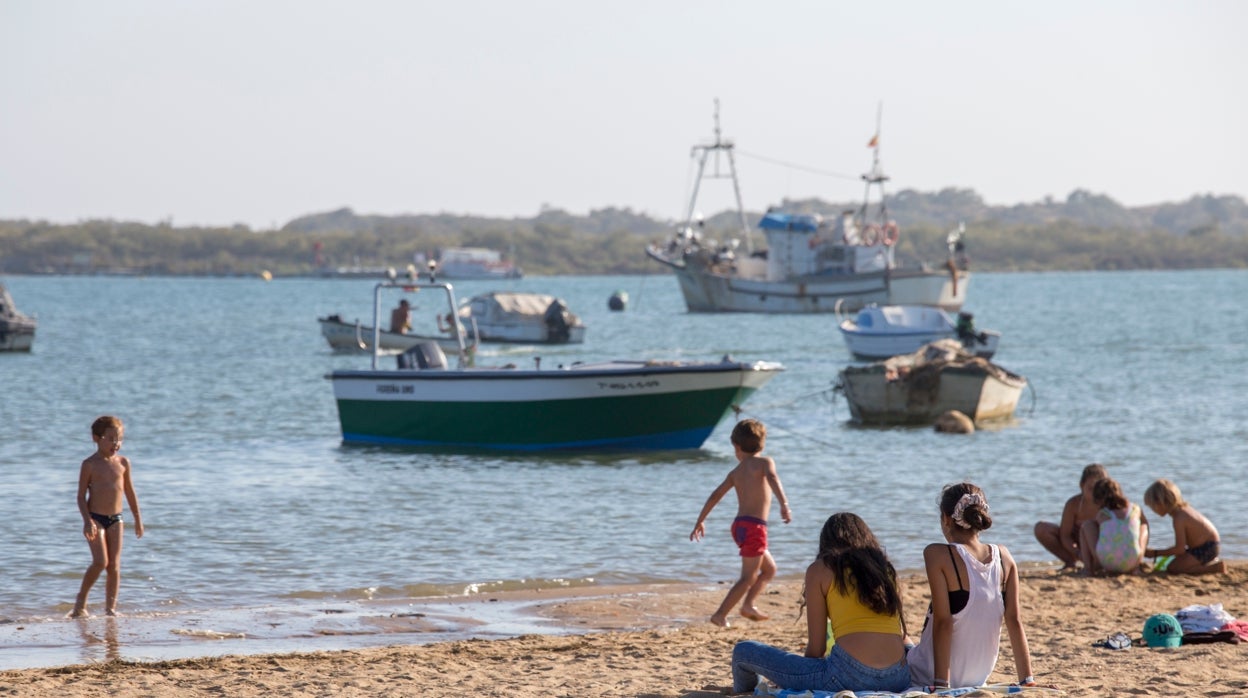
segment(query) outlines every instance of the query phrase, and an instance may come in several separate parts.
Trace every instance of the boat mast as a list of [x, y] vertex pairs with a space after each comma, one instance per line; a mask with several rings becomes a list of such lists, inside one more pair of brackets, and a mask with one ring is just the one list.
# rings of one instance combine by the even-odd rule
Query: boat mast
[[[691, 157], [698, 159], [698, 171], [693, 183], [693, 188], [686, 215], [684, 231], [692, 231], [693, 220], [696, 214], [696, 204], [701, 182], [704, 178], [716, 179], [731, 178], [739, 221], [745, 237], [747, 253], [753, 253], [752, 235], [745, 213], [736, 170], [733, 150], [735, 146], [731, 140], [722, 138], [719, 117], [719, 101], [717, 97], [714, 101], [714, 142], [707, 144], [697, 145], [692, 148]], [[711, 153], [715, 154], [715, 170], [713, 174], [706, 174], [707, 161]], [[722, 151], [726, 156], [729, 169], [727, 174], [721, 173], [719, 155]]]
[[880, 136], [882, 116], [882, 103], [878, 103], [877, 108], [877, 126], [875, 134], [868, 144], [873, 150], [873, 163], [870, 171], [860, 176], [866, 182], [863, 202], [859, 215], [861, 225], [867, 225], [867, 211], [869, 204], [870, 193], [872, 185], [878, 185], [880, 196], [880, 224], [882, 225], [888, 222], [885, 200], [884, 182], [888, 181], [889, 177], [884, 174], [880, 161]]

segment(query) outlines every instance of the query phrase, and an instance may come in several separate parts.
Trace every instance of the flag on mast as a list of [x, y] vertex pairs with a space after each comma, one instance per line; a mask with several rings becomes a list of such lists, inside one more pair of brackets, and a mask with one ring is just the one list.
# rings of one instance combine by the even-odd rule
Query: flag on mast
[[872, 138], [866, 147], [873, 148], [878, 146], [879, 136], [877, 132]]

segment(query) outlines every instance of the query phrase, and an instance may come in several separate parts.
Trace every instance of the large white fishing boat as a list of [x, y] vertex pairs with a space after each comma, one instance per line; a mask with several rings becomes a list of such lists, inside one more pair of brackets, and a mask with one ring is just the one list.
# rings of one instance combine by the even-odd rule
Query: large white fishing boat
[[[948, 310], [959, 310], [966, 297], [969, 276], [962, 252], [962, 228], [948, 234], [949, 257], [945, 265], [934, 268], [924, 265], [904, 267], [895, 256], [899, 228], [887, 215], [883, 187], [888, 178], [880, 167], [878, 135], [873, 140], [874, 159], [871, 171], [861, 176], [868, 183], [862, 207], [829, 220], [817, 215], [768, 211], [758, 224], [767, 239], [766, 250], [755, 250], [741, 200], [732, 142], [721, 137], [717, 112], [714, 141], [692, 149], [698, 169], [684, 223], [667, 243], [650, 245], [646, 254], [674, 270], [689, 312], [833, 313], [837, 307], [851, 312], [873, 303], [883, 305], [932, 305]], [[739, 216], [741, 238], [720, 242], [706, 238], [696, 214], [697, 193], [704, 178], [723, 176], [706, 172], [709, 156], [726, 155]], [[869, 216], [872, 188], [879, 189], [878, 215]], [[742, 237], [745, 241], [745, 251], [739, 250]]]

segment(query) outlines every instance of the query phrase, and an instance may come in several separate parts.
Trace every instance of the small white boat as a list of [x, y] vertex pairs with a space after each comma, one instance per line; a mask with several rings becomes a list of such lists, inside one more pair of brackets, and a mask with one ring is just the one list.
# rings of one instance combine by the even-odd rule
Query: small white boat
[[584, 342], [586, 327], [577, 315], [571, 313], [564, 301], [552, 295], [524, 292], [494, 291], [472, 297], [458, 309], [458, 315], [463, 326], [474, 328], [482, 342], [557, 344], [576, 344]]
[[[330, 374], [344, 442], [410, 446], [457, 451], [495, 450], [516, 451], [627, 449], [661, 450], [699, 448], [724, 417], [784, 368], [776, 362], [738, 362], [726, 357], [716, 362], [626, 360], [544, 366], [535, 360], [533, 368], [469, 366], [466, 348], [461, 344], [454, 362], [433, 342], [416, 346], [397, 357], [396, 368], [380, 369], [378, 352], [373, 353], [371, 370], [335, 370]], [[444, 291], [450, 309], [457, 306], [449, 284], [381, 282], [375, 287], [374, 326], [380, 314], [380, 293], [386, 289]]]
[[335, 314], [325, 317], [318, 318], [322, 334], [332, 349], [339, 352], [371, 353], [375, 335], [377, 335], [381, 354], [395, 354], [400, 353], [425, 342], [435, 342], [445, 351], [455, 351], [458, 347], [458, 341], [448, 334], [438, 335], [407, 334], [383, 330], [376, 334], [372, 325], [365, 325], [358, 320], [351, 322], [345, 320], [339, 315]]
[[992, 330], [976, 330], [973, 325], [973, 314], [965, 312], [959, 313], [957, 322], [946, 311], [930, 306], [899, 305], [872, 305], [859, 310], [853, 318], [840, 317], [839, 329], [849, 350], [856, 358], [874, 360], [915, 352], [924, 345], [942, 339], [955, 339], [961, 342], [965, 350], [976, 356], [989, 359], [996, 353], [1000, 339], [1000, 333]]
[[932, 424], [942, 414], [950, 410], [957, 410], [977, 422], [1012, 418], [1023, 389], [1028, 385], [1026, 379], [982, 358], [968, 354], [957, 340], [943, 339], [924, 346], [918, 351], [863, 366], [849, 366], [842, 370], [836, 389], [846, 396], [853, 422], [872, 425], [901, 425]]
[[[523, 292], [488, 292], [474, 297], [463, 303], [457, 311], [459, 329], [470, 346], [480, 343], [553, 344], [575, 344], [584, 342], [586, 327], [577, 315], [571, 313], [564, 301], [552, 295]], [[339, 314], [318, 318], [323, 336], [334, 351], [371, 352], [375, 335], [382, 354], [400, 353], [425, 342], [434, 341], [445, 351], [457, 351], [458, 341], [446, 317], [428, 319], [431, 330], [436, 325], [439, 334], [411, 334], [382, 330], [376, 333], [373, 327], [357, 321], [348, 323]]]
[[37, 324], [36, 319], [17, 310], [10, 294], [4, 286], [0, 284], [0, 351], [21, 352], [28, 352], [32, 350]]

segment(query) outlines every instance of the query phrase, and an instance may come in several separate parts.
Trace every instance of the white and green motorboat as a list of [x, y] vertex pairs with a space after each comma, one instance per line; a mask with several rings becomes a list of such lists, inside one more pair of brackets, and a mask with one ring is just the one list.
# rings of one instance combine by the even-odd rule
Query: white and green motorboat
[[[457, 450], [658, 450], [699, 448], [721, 419], [784, 368], [773, 362], [737, 362], [726, 357], [718, 362], [648, 361], [612, 361], [529, 368], [471, 366], [466, 348], [461, 344], [456, 367], [451, 367], [442, 349], [432, 342], [411, 348], [397, 357], [397, 369], [378, 368], [379, 355], [374, 351], [371, 370], [336, 370], [330, 374], [345, 442], [413, 446]], [[377, 283], [374, 302], [374, 328], [378, 327], [383, 289], [444, 291], [450, 308], [457, 308], [451, 284], [433, 282]]]

